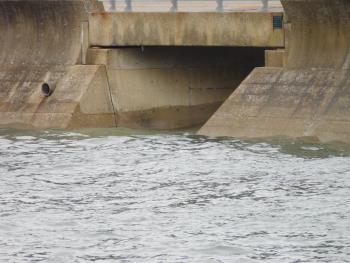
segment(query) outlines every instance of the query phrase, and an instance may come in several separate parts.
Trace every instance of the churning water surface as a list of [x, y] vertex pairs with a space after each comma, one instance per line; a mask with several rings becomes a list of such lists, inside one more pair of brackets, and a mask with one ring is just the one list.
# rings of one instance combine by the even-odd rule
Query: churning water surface
[[195, 136], [190, 133], [159, 134], [141, 134], [120, 130], [92, 130], [73, 133], [53, 131], [29, 132], [0, 129], [0, 262], [200, 262], [274, 262], [278, 263], [325, 262], [350, 262], [350, 147], [345, 145], [325, 145], [285, 139], [265, 141], [243, 141], [232, 139], [213, 139]]

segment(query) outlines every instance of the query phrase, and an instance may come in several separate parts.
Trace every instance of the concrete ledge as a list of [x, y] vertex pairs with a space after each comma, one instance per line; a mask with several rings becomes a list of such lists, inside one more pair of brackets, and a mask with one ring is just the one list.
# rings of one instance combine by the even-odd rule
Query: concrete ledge
[[274, 15], [283, 15], [282, 13], [244, 12], [214, 13], [93, 13], [89, 15], [90, 33], [90, 46], [97, 46], [105, 47], [116, 46], [241, 46], [264, 47], [284, 47], [284, 34], [283, 29], [273, 29], [273, 25], [272, 21]]
[[181, 128], [192, 127], [198, 125], [203, 124], [208, 118], [221, 104], [221, 102], [212, 102], [212, 103], [182, 106], [153, 107], [153, 109], [132, 111], [120, 112], [117, 114], [119, 119], [118, 124], [121, 127], [126, 127], [140, 129], [138, 128], [155, 129], [176, 129]]

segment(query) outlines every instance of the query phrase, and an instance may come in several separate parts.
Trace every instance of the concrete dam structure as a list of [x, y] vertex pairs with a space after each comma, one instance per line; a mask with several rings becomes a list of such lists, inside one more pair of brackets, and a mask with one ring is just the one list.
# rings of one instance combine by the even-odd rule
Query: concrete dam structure
[[128, 12], [110, 13], [104, 12], [102, 4], [96, 1], [22, 0], [1, 0], [0, 8], [0, 127], [48, 128], [121, 127], [159, 129], [171, 129], [187, 127], [207, 123], [200, 129], [199, 134], [212, 136], [255, 137], [287, 136], [296, 137], [316, 137], [323, 141], [339, 140], [350, 141], [349, 110], [350, 101], [347, 87], [349, 82], [349, 15], [350, 3], [344, 0], [282, 0], [284, 12], [248, 12]]
[[52, 128], [114, 127], [121, 126], [134, 128], [169, 129], [187, 127], [204, 123], [241, 82], [255, 67], [264, 65], [264, 50], [284, 47], [284, 35], [282, 29], [274, 30], [272, 26], [272, 13], [253, 12], [201, 13], [131, 13], [109, 13], [103, 12], [101, 3], [95, 1], [25, 0], [1, 0], [0, 5], [0, 69], [0, 127]]

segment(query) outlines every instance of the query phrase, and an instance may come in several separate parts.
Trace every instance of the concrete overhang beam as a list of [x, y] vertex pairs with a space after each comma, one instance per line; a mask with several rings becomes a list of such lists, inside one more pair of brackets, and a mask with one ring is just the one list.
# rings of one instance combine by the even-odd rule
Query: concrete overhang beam
[[279, 29], [273, 28], [273, 16], [283, 16], [283, 12], [234, 12], [220, 13], [212, 12], [210, 13], [91, 13], [89, 17], [90, 32], [89, 33], [91, 46], [102, 47], [125, 46], [229, 46], [268, 47], [275, 48], [284, 47], [284, 31], [283, 27]]

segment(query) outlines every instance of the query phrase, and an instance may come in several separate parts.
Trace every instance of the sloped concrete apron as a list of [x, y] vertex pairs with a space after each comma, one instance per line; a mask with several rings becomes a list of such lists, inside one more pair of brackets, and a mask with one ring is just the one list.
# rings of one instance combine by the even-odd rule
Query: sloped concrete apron
[[285, 64], [284, 68], [256, 68], [205, 125], [198, 134], [214, 136], [228, 136], [249, 138], [256, 137], [286, 136], [297, 137], [315, 137], [323, 141], [350, 141], [350, 51], [350, 2], [345, 0], [283, 0], [282, 2], [287, 18], [285, 28], [287, 35]]
[[[97, 126], [115, 126], [115, 119], [108, 86], [106, 79], [106, 69], [102, 66], [86, 66], [82, 65], [84, 54], [83, 31], [88, 22], [88, 12], [101, 10], [102, 6], [95, 1], [73, 0], [69, 1], [51, 0], [20, 0], [16, 1], [2, 0], [0, 4], [0, 126], [10, 127], [67, 128]], [[51, 96], [45, 98], [40, 89], [45, 82], [54, 91]]]

